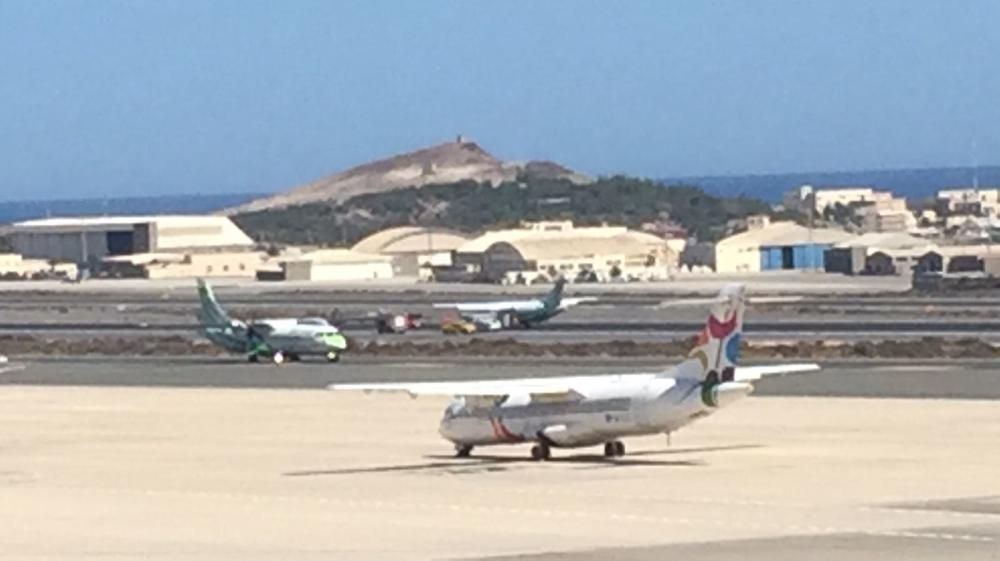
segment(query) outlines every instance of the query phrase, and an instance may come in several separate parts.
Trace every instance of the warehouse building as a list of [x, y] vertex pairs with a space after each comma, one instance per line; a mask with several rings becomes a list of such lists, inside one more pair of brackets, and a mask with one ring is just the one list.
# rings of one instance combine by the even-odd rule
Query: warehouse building
[[20, 254], [6, 253], [0, 253], [0, 280], [17, 280], [41, 278], [67, 278], [71, 279], [77, 277], [77, 266], [72, 263], [51, 263], [45, 260], [37, 259], [24, 259]]
[[27, 258], [80, 263], [98, 261], [110, 256], [171, 252], [195, 249], [250, 249], [255, 243], [226, 216], [175, 216], [131, 216], [39, 219], [12, 224], [10, 238], [17, 252]]
[[823, 270], [825, 266], [824, 255], [826, 250], [834, 245], [853, 239], [853, 235], [842, 230], [826, 228], [807, 228], [792, 222], [774, 222], [760, 219], [748, 222], [753, 225], [748, 231], [725, 238], [717, 243], [715, 249], [715, 259], [716, 271], [720, 273], [747, 273], [784, 270]]
[[874, 275], [897, 274], [910, 274], [917, 264], [920, 257], [936, 249], [936, 245], [923, 238], [916, 237], [902, 232], [875, 232], [865, 234], [838, 244], [826, 252], [826, 271], [848, 274], [867, 274]]
[[392, 257], [388, 256], [367, 254], [348, 249], [323, 249], [303, 254], [280, 262], [284, 280], [295, 281], [360, 281], [393, 278]]
[[966, 246], [940, 246], [919, 257], [914, 265], [914, 270], [923, 273], [958, 273], [981, 272], [985, 271], [988, 262], [993, 267], [1000, 251], [996, 250], [990, 245], [970, 245]]
[[518, 282], [547, 281], [559, 276], [575, 281], [646, 280], [667, 278], [677, 267], [678, 254], [665, 239], [648, 233], [630, 230], [624, 227], [577, 227], [570, 221], [526, 223], [522, 228], [489, 232], [464, 244], [454, 252], [453, 267], [435, 269], [438, 280], [473, 280], [491, 282]]
[[249, 251], [220, 251], [216, 252], [198, 251], [177, 251], [171, 252], [144, 253], [104, 257], [96, 273], [99, 277], [120, 278], [175, 279], [203, 277], [254, 278], [258, 269], [265, 263], [266, 257], [263, 252]]
[[422, 265], [450, 265], [452, 253], [468, 241], [468, 237], [460, 233], [446, 229], [403, 226], [379, 231], [357, 242], [352, 249], [357, 253], [387, 256], [391, 258], [394, 275], [418, 277]]

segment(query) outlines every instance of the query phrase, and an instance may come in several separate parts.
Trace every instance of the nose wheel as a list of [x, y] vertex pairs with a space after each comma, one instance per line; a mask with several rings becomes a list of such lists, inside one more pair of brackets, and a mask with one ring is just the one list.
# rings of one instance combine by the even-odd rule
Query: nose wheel
[[609, 458], [616, 457], [620, 457], [625, 455], [625, 447], [623, 442], [619, 441], [613, 441], [605, 444], [604, 451], [604, 456]]
[[472, 445], [456, 445], [455, 450], [455, 456], [458, 458], [466, 458], [470, 457], [473, 447]]

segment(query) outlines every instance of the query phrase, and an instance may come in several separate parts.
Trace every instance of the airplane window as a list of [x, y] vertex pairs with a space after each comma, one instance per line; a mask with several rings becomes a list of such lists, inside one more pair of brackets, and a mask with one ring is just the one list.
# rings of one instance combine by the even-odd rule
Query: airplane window
[[321, 318], [303, 318], [296, 321], [300, 325], [307, 325], [324, 326], [329, 324], [325, 319]]

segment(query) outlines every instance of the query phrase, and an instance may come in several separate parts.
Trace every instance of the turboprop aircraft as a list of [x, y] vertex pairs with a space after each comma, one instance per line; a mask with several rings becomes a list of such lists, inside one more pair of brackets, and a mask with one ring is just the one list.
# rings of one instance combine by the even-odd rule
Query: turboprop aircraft
[[468, 457], [476, 446], [532, 442], [531, 457], [537, 460], [549, 459], [551, 449], [604, 445], [605, 457], [624, 456], [623, 437], [673, 432], [696, 420], [706, 417], [750, 394], [755, 381], [765, 376], [819, 370], [817, 364], [796, 364], [737, 367], [745, 303], [743, 285], [727, 285], [714, 302], [706, 323], [687, 359], [665, 372], [587, 376], [447, 382], [332, 384], [330, 390], [388, 391], [405, 392], [414, 397], [424, 395], [454, 395], [440, 423], [439, 434], [453, 443], [458, 457]]
[[544, 297], [522, 300], [487, 302], [451, 303], [434, 304], [434, 308], [443, 309], [454, 309], [461, 315], [480, 325], [484, 325], [490, 329], [504, 329], [516, 326], [529, 327], [545, 321], [576, 305], [597, 300], [593, 297], [571, 298], [563, 298], [562, 294], [566, 281], [561, 277], [556, 280], [553, 288]]
[[199, 319], [203, 334], [212, 342], [232, 352], [246, 353], [250, 362], [258, 362], [261, 357], [268, 358], [278, 365], [288, 360], [297, 362], [302, 356], [313, 355], [323, 356], [330, 362], [338, 362], [347, 345], [346, 339], [337, 328], [323, 318], [286, 318], [257, 320], [249, 323], [231, 318], [217, 301], [210, 285], [202, 279], [197, 279], [200, 303]]

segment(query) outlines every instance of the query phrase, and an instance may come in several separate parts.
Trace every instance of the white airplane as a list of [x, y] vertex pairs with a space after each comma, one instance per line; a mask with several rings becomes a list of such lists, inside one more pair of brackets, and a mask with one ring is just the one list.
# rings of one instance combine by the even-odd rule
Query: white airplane
[[562, 295], [566, 280], [560, 277], [555, 282], [555, 286], [544, 297], [522, 300], [487, 302], [453, 303], [434, 304], [434, 308], [457, 310], [459, 314], [489, 329], [503, 329], [518, 325], [528, 327], [545, 321], [576, 305], [586, 302], [596, 301], [595, 297], [563, 298]]
[[347, 390], [405, 392], [414, 397], [425, 395], [455, 396], [440, 424], [439, 433], [453, 443], [458, 457], [467, 457], [478, 446], [532, 442], [531, 457], [537, 460], [549, 459], [551, 447], [567, 448], [603, 445], [606, 457], [622, 456], [626, 452], [621, 437], [670, 433], [698, 419], [704, 418], [750, 394], [753, 382], [765, 376], [819, 370], [817, 364], [796, 364], [736, 367], [740, 346], [745, 301], [743, 285], [729, 285], [722, 290], [693, 349], [686, 360], [664, 372], [586, 376], [447, 382], [332, 384], [330, 390]]
[[258, 362], [261, 357], [269, 358], [276, 364], [281, 364], [287, 360], [295, 361], [306, 355], [322, 355], [330, 362], [338, 362], [347, 345], [347, 341], [341, 332], [324, 318], [286, 318], [258, 320], [249, 323], [231, 318], [216, 299], [211, 286], [202, 279], [197, 279], [200, 304], [198, 316], [202, 333], [213, 343], [232, 352], [246, 353], [250, 362]]

